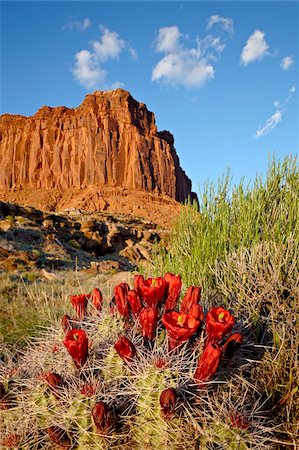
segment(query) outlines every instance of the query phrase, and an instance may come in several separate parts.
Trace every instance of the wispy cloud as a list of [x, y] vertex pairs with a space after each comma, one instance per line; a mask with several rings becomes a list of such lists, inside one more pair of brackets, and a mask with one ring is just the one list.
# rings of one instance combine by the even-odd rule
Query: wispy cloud
[[156, 64], [152, 72], [152, 81], [159, 81], [170, 86], [183, 86], [187, 88], [201, 88], [206, 82], [214, 77], [215, 71], [213, 63], [218, 60], [225, 47], [223, 40], [220, 36], [214, 36], [209, 34], [202, 39], [196, 38], [195, 42], [191, 48], [187, 46], [189, 39], [187, 35], [183, 35], [177, 25], [160, 28], [157, 35], [154, 45], [155, 51], [166, 55]]
[[131, 58], [137, 60], [138, 58], [138, 54], [136, 50], [136, 49], [131, 46], [129, 46], [128, 49], [128, 51], [131, 56]]
[[75, 54], [75, 63], [72, 71], [75, 78], [81, 85], [89, 89], [100, 87], [110, 88], [121, 87], [125, 85], [119, 81], [109, 84], [106, 83], [107, 73], [103, 66], [109, 60], [114, 59], [118, 59], [123, 51], [127, 50], [130, 54], [132, 58], [137, 59], [137, 53], [126, 41], [121, 38], [117, 32], [110, 30], [104, 26], [100, 26], [101, 35], [99, 39], [90, 42], [91, 50], [84, 49]]
[[273, 130], [282, 119], [282, 112], [279, 110], [277, 110], [271, 117], [267, 119], [267, 120], [263, 126], [260, 126], [255, 135], [256, 138], [258, 138], [269, 133], [269, 132]]
[[294, 63], [294, 59], [293, 55], [292, 55], [284, 57], [281, 61], [280, 66], [283, 70], [288, 70], [292, 67]]
[[264, 32], [259, 30], [255, 30], [252, 35], [248, 39], [246, 45], [243, 47], [241, 55], [240, 61], [242, 65], [246, 66], [250, 63], [257, 60], [261, 60], [265, 56], [268, 54], [269, 45], [266, 41]]
[[209, 30], [213, 27], [216, 26], [221, 29], [222, 29], [230, 34], [234, 34], [234, 30], [233, 21], [231, 18], [226, 17], [222, 17], [218, 15], [212, 15], [207, 21], [207, 30]]
[[61, 29], [65, 31], [77, 31], [82, 32], [88, 29], [91, 25], [91, 20], [88, 18], [86, 18], [81, 21], [73, 21], [69, 22], [62, 27]]
[[289, 91], [288, 95], [284, 101], [284, 102], [280, 104], [277, 100], [275, 100], [274, 105], [276, 109], [276, 110], [272, 115], [271, 117], [267, 119], [265, 123], [259, 127], [254, 136], [257, 138], [259, 138], [271, 132], [278, 124], [278, 123], [282, 121], [283, 114], [284, 114], [286, 110], [286, 106], [291, 100], [296, 90], [296, 86], [292, 86]]

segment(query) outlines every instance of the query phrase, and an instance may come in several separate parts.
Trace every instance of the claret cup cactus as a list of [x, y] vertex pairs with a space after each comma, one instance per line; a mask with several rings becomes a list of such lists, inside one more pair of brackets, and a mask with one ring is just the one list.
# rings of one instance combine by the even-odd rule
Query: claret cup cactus
[[[135, 275], [133, 288], [124, 283], [115, 287], [113, 299], [103, 299], [101, 292], [96, 288], [89, 294], [73, 295], [70, 300], [74, 310], [74, 317], [65, 315], [57, 325], [46, 331], [44, 337], [31, 344], [16, 368], [6, 367], [2, 370], [0, 413], [2, 448], [43, 449], [59, 448], [80, 449], [182, 449], [209, 448], [211, 442], [205, 435], [207, 403], [209, 392], [223, 387], [216, 382], [218, 377], [224, 385], [231, 375], [232, 359], [239, 346], [243, 343], [243, 333], [230, 311], [219, 306], [211, 308], [206, 314], [201, 304], [201, 288], [192, 286], [187, 289], [185, 296], [180, 300], [182, 284], [181, 276], [168, 273], [163, 277], [145, 279], [142, 275]], [[217, 430], [222, 427], [210, 425], [209, 430]], [[240, 448], [250, 448], [244, 442]], [[245, 429], [247, 442], [249, 430]], [[221, 439], [215, 436], [215, 444]], [[231, 369], [226, 370], [227, 361]], [[241, 422], [235, 419], [234, 424]]]

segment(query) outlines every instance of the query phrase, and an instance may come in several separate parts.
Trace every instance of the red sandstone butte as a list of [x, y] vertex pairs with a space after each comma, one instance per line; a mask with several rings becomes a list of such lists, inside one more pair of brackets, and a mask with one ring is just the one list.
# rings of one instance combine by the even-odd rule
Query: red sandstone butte
[[191, 182], [180, 166], [179, 159], [174, 147], [174, 139], [171, 133], [167, 131], [158, 132], [153, 113], [147, 110], [145, 104], [135, 101], [127, 90], [120, 89], [108, 91], [97, 91], [86, 96], [82, 104], [76, 108], [43, 106], [35, 115], [30, 117], [8, 114], [0, 115], [0, 196], [2, 200], [18, 202], [56, 210], [69, 205], [85, 209], [106, 209], [114, 203], [109, 201], [109, 195], [122, 192], [157, 194], [183, 203], [188, 197], [195, 198], [195, 194], [191, 193]]

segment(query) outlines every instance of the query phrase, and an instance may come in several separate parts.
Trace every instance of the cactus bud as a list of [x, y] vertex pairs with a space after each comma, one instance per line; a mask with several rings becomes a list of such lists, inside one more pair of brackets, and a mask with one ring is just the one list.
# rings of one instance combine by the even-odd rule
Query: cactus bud
[[72, 329], [71, 320], [70, 316], [68, 315], [64, 315], [62, 318], [61, 323], [63, 330], [66, 333]]
[[124, 336], [122, 336], [115, 342], [114, 347], [116, 351], [122, 359], [126, 362], [131, 362], [134, 356], [136, 351], [135, 347], [131, 341]]
[[174, 275], [170, 273], [165, 273], [164, 278], [167, 283], [167, 294], [165, 304], [165, 311], [174, 309], [175, 306], [180, 295], [182, 284], [181, 276], [179, 275]]
[[194, 378], [197, 383], [200, 387], [204, 387], [205, 381], [209, 381], [214, 375], [217, 371], [222, 353], [222, 348], [217, 343], [213, 342], [207, 345], [199, 359], [196, 371], [195, 370]]
[[230, 420], [232, 424], [233, 427], [235, 428], [244, 430], [249, 428], [250, 425], [248, 421], [242, 416], [238, 413], [236, 412], [234, 412], [230, 414]]
[[144, 338], [146, 338], [151, 341], [155, 338], [156, 330], [158, 319], [158, 309], [155, 307], [147, 307], [143, 308], [140, 314], [140, 321], [142, 329], [142, 334]]
[[122, 283], [114, 287], [114, 295], [116, 303], [116, 306], [118, 311], [122, 316], [127, 317], [129, 316], [129, 309], [128, 305], [127, 294], [130, 289], [127, 283]]
[[102, 310], [103, 299], [102, 294], [100, 290], [96, 288], [95, 287], [91, 293], [91, 299], [94, 309], [99, 312]]
[[161, 413], [163, 417], [167, 420], [169, 420], [173, 414], [177, 399], [177, 393], [175, 389], [173, 388], [167, 388], [161, 393], [160, 398]]
[[135, 290], [129, 290], [127, 294], [127, 299], [130, 305], [132, 312], [135, 317], [138, 317], [142, 309], [142, 304], [140, 296]]
[[74, 308], [75, 308], [76, 312], [78, 318], [83, 319], [86, 314], [86, 310], [89, 297], [90, 299], [90, 294], [82, 294], [80, 295], [70, 296], [71, 303]]
[[58, 391], [59, 388], [62, 387], [63, 383], [63, 380], [61, 376], [55, 373], [47, 372], [49, 373], [45, 373], [43, 377], [48, 384], [49, 387], [55, 396], [57, 397]]
[[68, 447], [71, 445], [71, 441], [66, 431], [61, 428], [57, 426], [52, 426], [47, 429], [47, 431], [49, 436], [52, 441], [59, 445], [63, 447]]
[[95, 424], [98, 430], [99, 431], [105, 433], [111, 428], [111, 411], [109, 406], [105, 403], [101, 401], [96, 403], [95, 404], [92, 409], [92, 416]]
[[190, 286], [187, 290], [185, 295], [182, 301], [181, 307], [181, 311], [188, 313], [190, 312], [191, 307], [199, 302], [201, 298], [201, 292], [202, 288], [198, 287]]

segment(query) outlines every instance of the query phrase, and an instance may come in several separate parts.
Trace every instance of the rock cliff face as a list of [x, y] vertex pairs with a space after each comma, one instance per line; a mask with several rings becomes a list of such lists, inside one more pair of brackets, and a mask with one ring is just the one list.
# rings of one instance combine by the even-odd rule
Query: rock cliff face
[[6, 114], [0, 117], [0, 189], [7, 191], [21, 189], [63, 189], [78, 188], [82, 189], [94, 187], [119, 188], [165, 194], [182, 203], [191, 194], [191, 182], [180, 166], [178, 157], [174, 148], [174, 138], [168, 131], [158, 132], [155, 123], [154, 114], [148, 111], [145, 105], [134, 100], [128, 91], [117, 89], [113, 91], [97, 91], [87, 96], [79, 107], [72, 109], [64, 107], [43, 107], [32, 117]]

